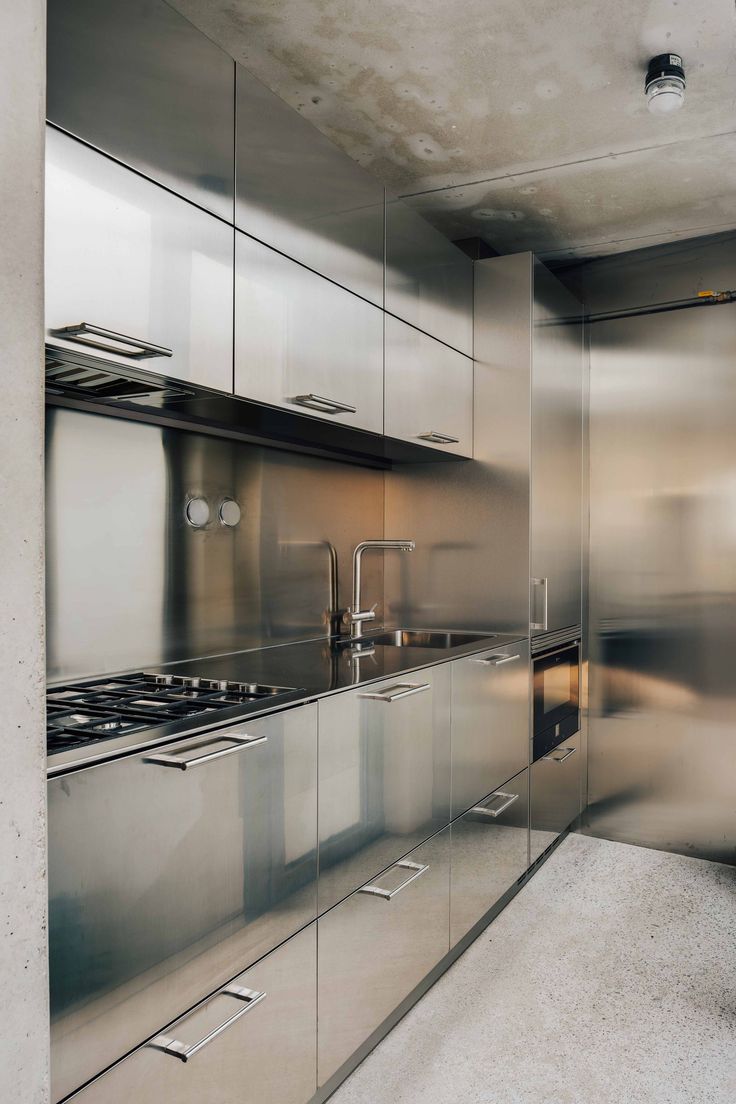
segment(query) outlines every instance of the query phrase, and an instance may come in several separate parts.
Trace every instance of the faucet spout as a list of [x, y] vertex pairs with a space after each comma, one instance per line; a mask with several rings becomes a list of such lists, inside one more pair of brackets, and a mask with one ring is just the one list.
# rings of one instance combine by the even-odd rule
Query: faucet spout
[[409, 539], [393, 539], [389, 540], [369, 540], [359, 543], [356, 547], [353, 554], [353, 599], [350, 614], [350, 622], [351, 636], [356, 637], [361, 635], [363, 622], [375, 619], [375, 605], [369, 610], [363, 610], [361, 597], [362, 585], [361, 571], [363, 554], [370, 549], [386, 550], [393, 549], [408, 552], [414, 551], [416, 546], [414, 541]]

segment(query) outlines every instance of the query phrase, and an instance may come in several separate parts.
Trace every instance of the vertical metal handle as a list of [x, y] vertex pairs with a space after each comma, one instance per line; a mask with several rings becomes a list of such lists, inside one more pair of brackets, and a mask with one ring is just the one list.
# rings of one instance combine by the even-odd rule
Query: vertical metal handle
[[231, 983], [218, 992], [215, 996], [230, 996], [242, 1002], [244, 1006], [198, 1041], [188, 1045], [176, 1039], [163, 1035], [155, 1037], [147, 1046], [178, 1058], [181, 1062], [186, 1062], [223, 1032], [249, 1012], [267, 996], [266, 992], [260, 992], [248, 989]]
[[[530, 628], [534, 630], [548, 631], [548, 577], [542, 577], [540, 578], [531, 578], [532, 587], [538, 587], [540, 586], [544, 588], [544, 593], [543, 620], [540, 622], [530, 622]], [[536, 602], [535, 604], [535, 613], [536, 611]]]
[[357, 892], [380, 897], [385, 900], [390, 900], [410, 884], [426, 872], [430, 867], [426, 864], [421, 864], [408, 860], [403, 860], [396, 863], [392, 869], [400, 868], [410, 870], [412, 873], [396, 887], [390, 891], [376, 885], [368, 885], [359, 889]]

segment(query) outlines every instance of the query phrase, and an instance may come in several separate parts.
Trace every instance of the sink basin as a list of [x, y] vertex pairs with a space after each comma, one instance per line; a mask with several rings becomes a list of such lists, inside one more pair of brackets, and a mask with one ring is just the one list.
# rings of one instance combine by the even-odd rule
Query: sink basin
[[480, 641], [493, 639], [493, 634], [419, 630], [399, 629], [364, 636], [351, 642], [355, 644], [367, 644], [399, 647], [448, 649], [476, 643]]

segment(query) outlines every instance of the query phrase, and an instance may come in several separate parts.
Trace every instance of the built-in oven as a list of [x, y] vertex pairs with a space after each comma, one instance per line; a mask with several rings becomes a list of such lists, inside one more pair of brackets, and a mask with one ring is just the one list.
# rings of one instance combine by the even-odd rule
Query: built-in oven
[[576, 640], [562, 645], [558, 645], [534, 656], [533, 661], [533, 761], [539, 759], [563, 741], [579, 731], [580, 723], [580, 640]]

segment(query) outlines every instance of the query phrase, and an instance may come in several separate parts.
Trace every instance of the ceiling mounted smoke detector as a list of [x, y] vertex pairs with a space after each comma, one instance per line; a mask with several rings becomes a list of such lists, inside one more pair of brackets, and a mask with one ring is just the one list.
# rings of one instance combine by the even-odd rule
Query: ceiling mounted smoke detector
[[649, 111], [655, 114], [669, 114], [679, 109], [684, 102], [686, 83], [682, 56], [668, 53], [659, 55], [651, 59], [648, 66], [645, 87]]

